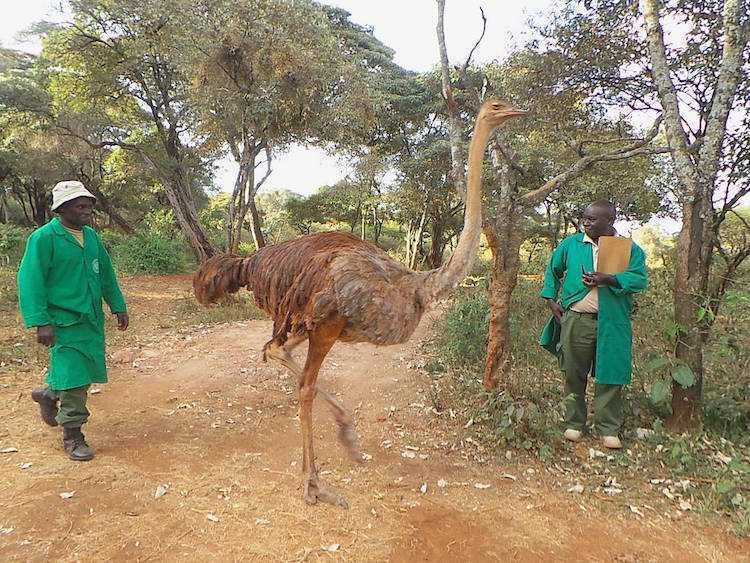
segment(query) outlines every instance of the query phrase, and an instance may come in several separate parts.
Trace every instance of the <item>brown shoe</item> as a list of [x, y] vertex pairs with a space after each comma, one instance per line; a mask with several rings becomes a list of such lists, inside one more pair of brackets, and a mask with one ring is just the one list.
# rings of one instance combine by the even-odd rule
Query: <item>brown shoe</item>
[[32, 400], [39, 404], [41, 418], [46, 424], [53, 427], [58, 425], [56, 418], [58, 413], [57, 398], [48, 388], [35, 388], [31, 394]]
[[94, 458], [94, 450], [85, 442], [85, 437], [81, 431], [80, 427], [71, 428], [63, 427], [63, 446], [70, 459], [76, 461], [88, 461]]

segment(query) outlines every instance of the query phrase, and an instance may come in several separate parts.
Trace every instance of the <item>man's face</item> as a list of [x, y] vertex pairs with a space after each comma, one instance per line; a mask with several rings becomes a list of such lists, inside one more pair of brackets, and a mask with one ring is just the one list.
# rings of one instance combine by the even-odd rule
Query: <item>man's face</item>
[[65, 223], [74, 227], [80, 228], [90, 223], [92, 218], [94, 201], [90, 197], [81, 196], [65, 203], [59, 208], [59, 212]]
[[614, 220], [609, 210], [602, 206], [588, 206], [584, 212], [582, 219], [581, 224], [585, 232], [591, 239], [596, 240], [601, 236], [605, 236], [611, 233]]

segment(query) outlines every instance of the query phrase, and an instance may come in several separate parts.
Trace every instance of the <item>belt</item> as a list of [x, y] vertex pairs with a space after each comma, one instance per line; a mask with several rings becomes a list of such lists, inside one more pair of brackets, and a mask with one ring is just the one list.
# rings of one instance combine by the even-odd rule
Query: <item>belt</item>
[[598, 312], [595, 313], [581, 312], [570, 309], [569, 311], [578, 315], [583, 316], [587, 316], [592, 318], [596, 320], [598, 319]]

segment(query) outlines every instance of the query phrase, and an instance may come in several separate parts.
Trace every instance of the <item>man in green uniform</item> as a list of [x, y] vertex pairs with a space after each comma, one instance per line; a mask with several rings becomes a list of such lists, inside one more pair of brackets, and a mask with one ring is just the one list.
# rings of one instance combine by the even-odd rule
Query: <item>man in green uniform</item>
[[553, 314], [540, 339], [541, 345], [558, 356], [565, 378], [565, 391], [566, 401], [564, 438], [574, 442], [580, 440], [587, 419], [586, 391], [588, 374], [592, 371], [595, 377], [594, 404], [594, 425], [605, 447], [613, 449], [622, 448], [619, 433], [623, 420], [622, 399], [622, 386], [630, 382], [632, 363], [632, 334], [630, 316], [632, 305], [632, 295], [645, 289], [648, 283], [644, 252], [637, 244], [632, 244], [628, 268], [621, 273], [609, 274], [596, 271], [599, 236], [614, 235], [615, 207], [607, 201], [596, 201], [587, 207], [582, 218], [583, 233], [578, 233], [565, 238], [554, 251], [546, 271], [541, 297], [545, 299]]
[[52, 209], [60, 215], [31, 234], [17, 275], [20, 310], [27, 328], [36, 327], [37, 341], [49, 348], [50, 360], [45, 387], [32, 391], [32, 399], [39, 404], [42, 417], [46, 424], [63, 427], [63, 447], [71, 460], [86, 461], [95, 457], [80, 429], [90, 415], [86, 406], [89, 384], [106, 382], [103, 298], [117, 317], [119, 330], [125, 330], [129, 323], [125, 301], [117, 282], [109, 256], [95, 230], [89, 226], [96, 198], [78, 181], [59, 182], [54, 188]]

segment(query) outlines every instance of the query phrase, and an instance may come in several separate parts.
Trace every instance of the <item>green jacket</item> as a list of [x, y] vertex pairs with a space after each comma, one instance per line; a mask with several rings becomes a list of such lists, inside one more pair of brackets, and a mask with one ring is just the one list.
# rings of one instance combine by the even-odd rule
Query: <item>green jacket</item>
[[104, 358], [104, 317], [102, 299], [106, 301], [113, 313], [126, 312], [125, 301], [117, 282], [110, 258], [95, 230], [87, 226], [83, 228], [84, 242], [83, 248], [57, 217], [30, 235], [17, 277], [20, 309], [26, 328], [52, 324], [55, 328], [56, 343], [50, 350], [50, 367], [46, 381], [54, 389], [66, 389], [92, 383], [106, 381], [106, 368]]
[[[598, 290], [599, 307], [597, 335], [596, 368], [596, 382], [606, 384], [626, 384], [630, 382], [632, 369], [632, 330], [630, 318], [632, 307], [632, 295], [645, 289], [648, 283], [644, 251], [633, 242], [628, 270], [614, 275], [621, 287], [601, 286]], [[583, 267], [587, 271], [593, 271], [593, 257], [591, 244], [583, 242], [584, 233], [578, 233], [565, 238], [553, 253], [545, 273], [544, 285], [540, 294], [542, 298], [558, 299], [562, 307], [567, 310], [570, 306], [584, 297], [589, 290], [583, 283], [581, 273]], [[553, 316], [544, 328], [539, 343], [546, 349], [555, 354], [559, 353], [559, 324]]]

